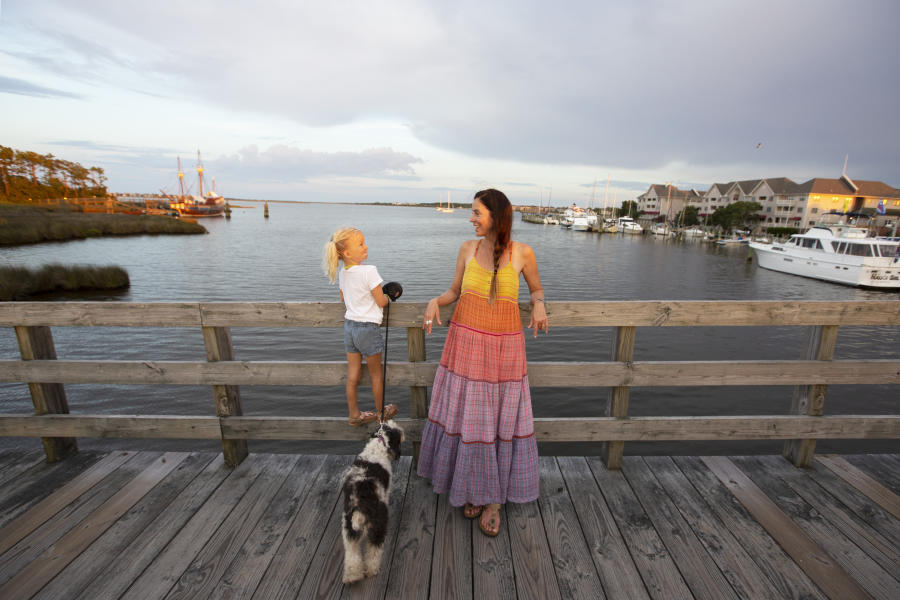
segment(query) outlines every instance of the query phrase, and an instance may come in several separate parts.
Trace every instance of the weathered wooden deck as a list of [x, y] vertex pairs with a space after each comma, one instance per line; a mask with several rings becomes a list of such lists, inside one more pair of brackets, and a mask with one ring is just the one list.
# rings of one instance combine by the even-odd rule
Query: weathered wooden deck
[[0, 598], [192, 598], [580, 598], [900, 598], [900, 455], [818, 456], [809, 470], [795, 468], [782, 457], [625, 457], [622, 471], [608, 471], [597, 457], [542, 457], [540, 499], [536, 503], [506, 506], [501, 536], [490, 540], [412, 472], [409, 456], [396, 466], [388, 547], [380, 575], [353, 586], [342, 586], [339, 481], [352, 456], [251, 455], [236, 469], [224, 467], [222, 454], [136, 452], [82, 453], [50, 466], [37, 451], [0, 453]]

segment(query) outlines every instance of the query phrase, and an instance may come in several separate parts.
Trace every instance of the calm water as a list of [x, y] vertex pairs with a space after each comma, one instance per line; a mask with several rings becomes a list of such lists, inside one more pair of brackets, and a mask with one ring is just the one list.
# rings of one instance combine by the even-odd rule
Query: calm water
[[[261, 207], [234, 210], [233, 218], [203, 221], [210, 235], [109, 238], [0, 249], [3, 264], [35, 266], [55, 262], [68, 264], [121, 265], [130, 273], [131, 289], [119, 295], [60, 296], [47, 300], [190, 301], [338, 301], [338, 291], [320, 271], [321, 248], [333, 229], [343, 225], [359, 226], [367, 237], [370, 263], [377, 265], [383, 277], [404, 284], [403, 301], [424, 301], [445, 291], [451, 280], [459, 243], [473, 236], [466, 209], [447, 215], [429, 208], [270, 203], [270, 219], [264, 220]], [[898, 300], [896, 293], [859, 290], [762, 270], [747, 261], [748, 248], [727, 248], [693, 242], [670, 242], [650, 236], [599, 235], [519, 222], [517, 214], [512, 236], [534, 247], [547, 300]], [[804, 328], [639, 328], [634, 352], [637, 360], [682, 360], [795, 359], [803, 355]], [[53, 328], [58, 357], [67, 359], [164, 360], [202, 360], [206, 357], [199, 329]], [[787, 413], [793, 388], [712, 388], [637, 388], [632, 391], [630, 409], [633, 415], [734, 415]], [[212, 392], [206, 387], [69, 385], [66, 389], [72, 413], [213, 415]], [[240, 360], [344, 360], [340, 331], [328, 329], [248, 329], [233, 329], [235, 352]], [[344, 416], [347, 411], [342, 388], [242, 386], [245, 415]], [[551, 315], [551, 334], [526, 342], [530, 360], [608, 360], [612, 329], [554, 328]], [[828, 414], [896, 414], [900, 405], [896, 386], [830, 386], [826, 403]], [[602, 416], [607, 389], [532, 389], [535, 416]], [[900, 328], [846, 328], [840, 330], [836, 358], [896, 358], [900, 345]], [[779, 451], [782, 442], [723, 442], [719, 443], [629, 443], [626, 453], [730, 453]], [[357, 444], [252, 441], [255, 451], [355, 452]], [[102, 440], [84, 440], [80, 447], [115, 447], [218, 448], [215, 442]], [[32, 407], [26, 384], [0, 384], [0, 412], [30, 412]], [[820, 442], [822, 451], [898, 451], [898, 443], [884, 441]], [[542, 444], [544, 453], [591, 454], [599, 450], [596, 444]], [[19, 359], [13, 329], [0, 327], [0, 359]], [[405, 335], [395, 329], [389, 346], [390, 360], [405, 361]], [[399, 404], [402, 417], [409, 414], [407, 388], [388, 388], [388, 399]], [[443, 332], [427, 338], [428, 360], [438, 359], [443, 342]], [[40, 446], [37, 440], [0, 440], [0, 446]], [[368, 390], [362, 390], [361, 402], [371, 402]]]

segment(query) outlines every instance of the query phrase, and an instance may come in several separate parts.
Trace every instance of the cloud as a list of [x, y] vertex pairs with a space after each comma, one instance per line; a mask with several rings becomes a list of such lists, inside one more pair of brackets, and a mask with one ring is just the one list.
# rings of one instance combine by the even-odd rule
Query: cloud
[[214, 162], [217, 169], [230, 173], [232, 177], [242, 174], [252, 175], [255, 179], [264, 181], [297, 182], [313, 177], [329, 176], [391, 178], [408, 178], [416, 176], [413, 165], [424, 161], [408, 153], [396, 152], [390, 148], [375, 148], [357, 152], [319, 152], [307, 149], [301, 149], [279, 144], [261, 152], [255, 144], [245, 147], [235, 154], [218, 158]]
[[5, 76], [0, 76], [0, 93], [4, 93], [47, 98], [52, 97], [82, 99], [80, 95], [64, 91], [41, 86], [24, 80]]
[[[900, 19], [900, 4], [892, 0], [860, 0], [850, 11], [842, 0], [816, 0], [677, 3], [649, 0], [622, 3], [572, 2], [550, 8], [543, 0], [488, 3], [464, 0], [452, 3], [422, 1], [305, 3], [272, 0], [251, 6], [212, 1], [125, 3], [109, 0], [81, 0], [75, 8], [65, 1], [19, 4], [16, 18], [61, 36], [57, 68], [71, 70], [71, 77], [108, 77], [111, 84], [192, 99], [237, 110], [288, 118], [306, 126], [323, 127], [381, 119], [403, 123], [423, 143], [471, 157], [563, 165], [601, 165], [609, 169], [658, 170], [674, 164], [731, 178], [736, 167], [758, 169], [756, 176], [787, 175], [798, 179], [812, 171], [821, 176], [837, 171], [848, 152], [857, 178], [898, 177], [900, 125], [895, 106], [899, 90], [900, 55], [894, 47], [894, 30]], [[299, 150], [293, 160], [305, 168], [366, 170], [366, 157], [303, 157]], [[278, 166], [282, 151], [271, 147], [268, 160]], [[240, 153], [237, 165], [253, 160]]]

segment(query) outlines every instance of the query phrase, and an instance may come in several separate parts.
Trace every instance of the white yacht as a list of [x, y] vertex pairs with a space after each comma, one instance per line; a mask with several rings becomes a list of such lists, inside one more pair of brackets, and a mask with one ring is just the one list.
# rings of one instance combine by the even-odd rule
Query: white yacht
[[619, 231], [626, 234], [643, 234], [643, 227], [636, 222], [630, 217], [625, 216], [618, 219], [617, 224]]
[[755, 253], [760, 267], [773, 270], [852, 286], [888, 289], [900, 289], [900, 243], [895, 239], [868, 237], [868, 216], [854, 213], [826, 213], [818, 223], [803, 234], [793, 234], [786, 243], [761, 244], [753, 241], [749, 244]]
[[683, 230], [682, 235], [687, 238], [701, 237], [705, 233], [702, 229], [695, 227], [691, 227]]

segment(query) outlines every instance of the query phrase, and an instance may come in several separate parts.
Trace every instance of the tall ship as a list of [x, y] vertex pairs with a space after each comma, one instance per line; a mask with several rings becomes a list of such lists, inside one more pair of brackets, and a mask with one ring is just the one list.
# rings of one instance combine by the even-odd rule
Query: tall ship
[[225, 209], [225, 198], [215, 192], [214, 184], [208, 192], [204, 193], [203, 166], [199, 149], [197, 155], [197, 167], [199, 190], [199, 195], [185, 194], [184, 177], [180, 157], [177, 159], [180, 196], [176, 197], [166, 194], [169, 200], [168, 208], [177, 211], [179, 215], [197, 218], [223, 216]]
[[900, 242], [895, 238], [868, 237], [869, 215], [857, 213], [832, 212], [824, 214], [818, 223], [803, 234], [793, 234], [787, 242], [767, 244], [750, 242], [760, 267], [785, 273], [857, 287], [900, 290]]

